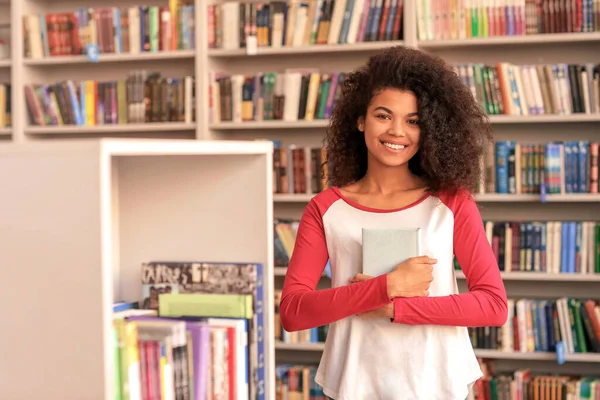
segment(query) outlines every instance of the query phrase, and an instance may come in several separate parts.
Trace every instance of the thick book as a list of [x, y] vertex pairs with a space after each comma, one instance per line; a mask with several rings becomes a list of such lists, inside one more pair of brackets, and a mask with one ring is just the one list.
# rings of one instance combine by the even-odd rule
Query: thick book
[[407, 259], [421, 255], [421, 233], [419, 228], [388, 228], [384, 229], [372, 228], [362, 228], [362, 244], [363, 250], [362, 273], [371, 276], [379, 276], [390, 272], [399, 264]]

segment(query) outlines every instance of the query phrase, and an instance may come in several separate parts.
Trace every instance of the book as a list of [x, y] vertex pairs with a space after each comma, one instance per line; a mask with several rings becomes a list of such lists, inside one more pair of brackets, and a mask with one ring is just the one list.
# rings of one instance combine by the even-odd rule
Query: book
[[397, 265], [411, 257], [415, 257], [421, 254], [421, 245], [420, 228], [392, 228], [388, 229], [362, 228], [362, 239], [363, 253], [362, 268], [363, 274], [371, 276], [377, 276], [391, 272]]

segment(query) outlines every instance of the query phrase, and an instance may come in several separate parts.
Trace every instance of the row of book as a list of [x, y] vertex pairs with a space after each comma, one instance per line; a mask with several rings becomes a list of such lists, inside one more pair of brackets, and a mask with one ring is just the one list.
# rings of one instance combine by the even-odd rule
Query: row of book
[[580, 376], [568, 374], [552, 375], [536, 374], [529, 368], [523, 368], [510, 372], [497, 373], [493, 362], [479, 358], [479, 362], [483, 375], [474, 385], [466, 400], [581, 400], [585, 399], [596, 400], [600, 397], [600, 380], [594, 377]]
[[113, 307], [117, 390], [120, 398], [157, 399], [240, 399], [265, 400], [265, 345], [263, 332], [266, 319], [264, 313], [263, 269], [261, 264], [224, 263], [187, 261], [144, 262], [141, 269], [141, 298], [136, 306], [134, 302], [121, 302]]
[[159, 74], [143, 70], [131, 71], [124, 80], [106, 81], [86, 80], [78, 81], [68, 80], [50, 84], [25, 84], [25, 93], [27, 109], [31, 125], [42, 126], [59, 126], [64, 125], [93, 126], [105, 124], [116, 124], [162, 122], [179, 122], [192, 123], [195, 119], [195, 76], [175, 77], [164, 77]]
[[[598, 182], [598, 143], [585, 140], [578, 141], [553, 142], [542, 144], [529, 144], [508, 140], [494, 142], [481, 162], [484, 170], [480, 178], [476, 183], [476, 193], [483, 194], [489, 193], [508, 194], [539, 194], [543, 192], [548, 195], [559, 194], [587, 193], [594, 194], [599, 193]], [[289, 145], [284, 146], [278, 141], [274, 141], [273, 169], [274, 177], [274, 193], [285, 194], [315, 194], [329, 188], [325, 151], [323, 147]]]
[[470, 338], [474, 347], [480, 349], [491, 349], [509, 352], [554, 352], [560, 354], [589, 353], [600, 353], [600, 306], [596, 300], [570, 298], [565, 297], [553, 300], [523, 299], [508, 299], [508, 316], [507, 321], [502, 327], [479, 327], [469, 328]]
[[553, 274], [600, 274], [600, 223], [592, 221], [484, 221], [486, 235], [495, 255], [500, 270], [504, 272], [533, 272]]
[[299, 226], [299, 220], [283, 219], [277, 218], [274, 222], [274, 264], [278, 266], [286, 266], [288, 265], [292, 255]]
[[477, 192], [484, 193], [516, 194], [529, 193], [563, 194], [576, 193], [598, 193], [598, 142], [591, 142], [586, 140], [576, 141], [553, 142], [542, 144], [525, 144], [510, 140], [494, 142], [494, 148], [489, 150], [483, 162], [485, 171], [478, 183]]
[[290, 69], [282, 73], [268, 72], [251, 75], [236, 74], [232, 75], [216, 72], [209, 72], [210, 122], [215, 123], [223, 121], [241, 122], [246, 121], [281, 120], [285, 121], [312, 120], [322, 120], [330, 118], [333, 107], [341, 95], [341, 84], [346, 77], [346, 73], [322, 73], [314, 69]]
[[275, 388], [275, 392], [276, 400], [292, 399], [323, 400], [331, 400], [323, 392], [323, 388], [315, 382], [317, 367], [310, 365], [299, 365], [281, 364], [276, 367]]
[[402, 40], [403, 36], [403, 12], [404, 0], [388, 0], [384, 2], [379, 0], [310, 0], [300, 1], [284, 0], [258, 1], [257, 2], [237, 1], [208, 6], [208, 48], [236, 49], [248, 47], [249, 35], [256, 38], [255, 46], [275, 48], [330, 44], [351, 44], [360, 42]]
[[293, 332], [289, 332], [282, 328], [280, 317], [279, 307], [282, 291], [278, 289], [275, 289], [274, 294], [274, 339], [279, 342], [292, 344], [313, 343], [324, 343], [326, 339], [328, 331], [328, 325]]
[[420, 0], [416, 2], [417, 8], [417, 32], [419, 40], [434, 40], [480, 38], [499, 36], [516, 36], [538, 34], [591, 32], [600, 30], [600, 6], [596, 0], [517, 0], [500, 2], [493, 0], [442, 2], [434, 0]]
[[0, 83], [0, 128], [4, 128], [12, 126], [12, 85], [9, 83]]
[[600, 64], [553, 64], [517, 65], [504, 62], [492, 66], [474, 63], [455, 65], [458, 75], [471, 92], [482, 108], [489, 115], [516, 115], [520, 116], [543, 115], [595, 114], [600, 113]]
[[45, 57], [86, 54], [88, 44], [97, 45], [99, 52], [116, 54], [127, 53], [135, 54], [149, 52], [186, 50], [195, 48], [195, 8], [192, 1], [184, 0], [169, 0], [165, 5], [144, 5], [125, 7], [82, 8], [71, 12], [36, 14], [23, 16], [24, 36], [24, 57], [36, 59]]
[[274, 141], [273, 163], [274, 183], [273, 188], [275, 193], [293, 193], [297, 194], [306, 193], [319, 193], [329, 187], [327, 172], [327, 166], [325, 163], [326, 156], [324, 147], [315, 147], [290, 145], [284, 148], [279, 141]]
[[[514, 272], [526, 272], [556, 274], [581, 274], [585, 275], [600, 274], [600, 223], [593, 221], [483, 221], [484, 227], [488, 241], [495, 255], [500, 270], [507, 273]], [[275, 265], [287, 266], [293, 251], [299, 224], [299, 220], [277, 219], [274, 223], [274, 259]], [[455, 268], [460, 269], [459, 263], [455, 260]]]
[[[459, 77], [471, 91], [474, 97], [488, 115], [516, 115], [520, 116], [545, 115], [600, 114], [600, 64], [564, 64], [514, 65], [506, 63], [499, 63], [493, 67], [480, 64], [456, 64], [455, 69]], [[347, 75], [346, 72], [324, 72], [314, 68], [291, 68], [281, 72], [265, 72], [254, 75], [232, 74], [215, 71], [209, 72], [210, 122], [230, 121], [234, 122], [271, 120], [296, 121], [326, 120], [330, 118], [333, 107], [340, 98], [341, 84]]]
[[[497, 372], [492, 361], [478, 358], [483, 376], [475, 382], [466, 400], [577, 400], [582, 399], [597, 400], [600, 393], [600, 379], [589, 377], [563, 374], [559, 375], [551, 375], [537, 374], [528, 368], [524, 368], [509, 372]], [[322, 389], [315, 381], [317, 367], [313, 365], [296, 365], [282, 364], [277, 366], [276, 379], [276, 400], [293, 399], [330, 400], [323, 393]]]

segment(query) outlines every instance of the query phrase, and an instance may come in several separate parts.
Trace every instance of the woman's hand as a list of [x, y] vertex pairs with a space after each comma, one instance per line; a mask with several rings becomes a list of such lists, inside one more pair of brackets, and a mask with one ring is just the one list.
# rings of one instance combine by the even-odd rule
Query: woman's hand
[[[437, 263], [437, 260], [426, 256], [421, 256], [408, 259], [396, 266], [393, 271], [387, 274], [387, 289], [389, 298], [402, 297], [427, 297], [429, 294], [429, 289], [430, 285], [433, 280], [433, 265]], [[360, 273], [349, 279], [350, 284], [365, 281], [373, 277], [366, 275]]]
[[429, 294], [429, 289], [430, 285], [433, 280], [433, 265], [437, 263], [437, 260], [426, 256], [419, 256], [410, 258], [396, 266], [393, 271], [387, 274], [387, 283], [388, 295], [390, 298], [401, 297], [427, 297]]

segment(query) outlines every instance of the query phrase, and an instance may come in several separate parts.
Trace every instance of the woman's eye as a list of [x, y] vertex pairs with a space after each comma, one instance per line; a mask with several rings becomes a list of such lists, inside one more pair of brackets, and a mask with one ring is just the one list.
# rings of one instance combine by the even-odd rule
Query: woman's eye
[[379, 114], [381, 115], [377, 115], [377, 118], [384, 119], [390, 119], [390, 117], [389, 116], [384, 114]]
[[411, 124], [419, 125], [419, 122], [421, 121], [417, 120], [409, 120], [408, 123]]

